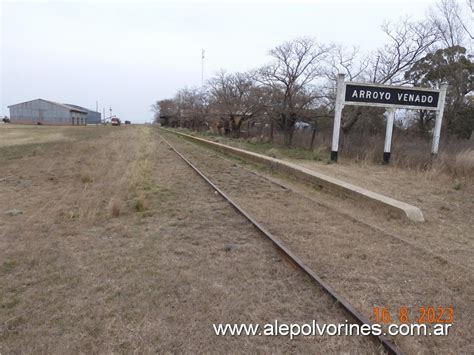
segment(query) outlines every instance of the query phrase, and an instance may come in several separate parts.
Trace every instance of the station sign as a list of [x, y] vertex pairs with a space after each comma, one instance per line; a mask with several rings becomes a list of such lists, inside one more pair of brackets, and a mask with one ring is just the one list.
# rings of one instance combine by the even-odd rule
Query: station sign
[[395, 110], [400, 109], [431, 110], [436, 111], [435, 127], [433, 132], [432, 153], [434, 155], [438, 154], [440, 135], [446, 94], [447, 88], [447, 84], [442, 84], [439, 89], [397, 86], [366, 83], [346, 82], [344, 74], [339, 74], [337, 80], [336, 92], [335, 113], [333, 132], [333, 137], [331, 147], [331, 161], [337, 161], [339, 146], [339, 139], [342, 111], [345, 105], [373, 106], [386, 108], [387, 125], [386, 126], [386, 135], [384, 147], [383, 162], [388, 163], [390, 159], [393, 128], [395, 117]]
[[379, 105], [385, 107], [397, 106], [401, 108], [414, 107], [421, 109], [437, 109], [439, 98], [439, 91], [428, 90], [424, 89], [409, 88], [389, 86], [376, 86], [351, 83], [347, 83], [346, 86], [344, 101], [348, 104], [355, 104], [359, 103], [366, 104]]

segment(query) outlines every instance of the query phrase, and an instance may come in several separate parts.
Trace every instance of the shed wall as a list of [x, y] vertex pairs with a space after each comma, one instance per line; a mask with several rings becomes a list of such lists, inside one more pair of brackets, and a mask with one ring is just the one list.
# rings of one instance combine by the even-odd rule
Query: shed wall
[[66, 107], [50, 102], [38, 99], [23, 103], [10, 106], [10, 115], [11, 123], [24, 124], [35, 124], [39, 123], [44, 124], [55, 124], [70, 125], [85, 124], [87, 115], [88, 114], [72, 111]]
[[88, 111], [87, 118], [87, 122], [88, 124], [92, 124], [101, 123], [101, 114], [98, 112], [92, 111]]

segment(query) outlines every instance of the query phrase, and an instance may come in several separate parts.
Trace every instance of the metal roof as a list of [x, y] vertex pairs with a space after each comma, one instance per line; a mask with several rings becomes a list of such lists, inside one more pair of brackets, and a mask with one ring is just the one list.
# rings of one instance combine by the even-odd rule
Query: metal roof
[[100, 113], [100, 112], [86, 108], [78, 105], [66, 103], [65, 105], [64, 103], [64, 105], [72, 107], [78, 109], [83, 110], [87, 112]]
[[69, 105], [56, 102], [39, 98], [38, 99], [32, 100], [27, 101], [12, 105], [8, 106], [8, 108], [19, 105], [34, 101], [39, 100], [43, 101], [56, 105], [69, 109], [71, 111], [73, 111], [87, 114], [88, 112], [81, 109], [70, 106]]

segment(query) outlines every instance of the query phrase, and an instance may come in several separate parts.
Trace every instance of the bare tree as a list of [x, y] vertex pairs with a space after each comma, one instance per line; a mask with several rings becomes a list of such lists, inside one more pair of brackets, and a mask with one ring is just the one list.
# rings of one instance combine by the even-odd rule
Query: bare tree
[[466, 36], [472, 41], [474, 38], [473, 30], [468, 28], [468, 25], [470, 21], [464, 18], [464, 14], [471, 13], [471, 17], [474, 16], [473, 2], [468, 0], [465, 6], [455, 0], [440, 0], [433, 9], [431, 7], [429, 18], [432, 25], [436, 27], [440, 35], [443, 47], [450, 47], [466, 45], [464, 42]]
[[155, 103], [151, 108], [154, 113], [154, 121], [157, 123], [163, 123], [164, 126], [171, 125], [171, 120], [176, 116], [178, 112], [178, 108], [177, 104], [175, 100], [167, 99], [163, 99], [165, 100], [160, 100]]
[[404, 72], [420, 59], [439, 38], [439, 33], [436, 27], [425, 23], [417, 22], [411, 22], [406, 19], [397, 24], [385, 23], [382, 27], [390, 41], [382, 48], [377, 51], [375, 58], [373, 58], [370, 69], [372, 74], [372, 82], [384, 84], [401, 84], [406, 83], [404, 76]]
[[425, 55], [440, 38], [439, 30], [434, 23], [416, 22], [412, 22], [408, 19], [404, 19], [399, 22], [395, 23], [386, 22], [382, 25], [382, 29], [388, 38], [387, 43], [376, 51], [368, 54], [361, 54], [357, 48], [347, 48], [340, 46], [335, 46], [329, 57], [326, 77], [334, 84], [339, 73], [344, 73], [349, 80], [357, 80], [363, 82], [370, 82], [382, 84], [404, 84], [407, 82], [404, 76], [405, 71]]
[[274, 119], [285, 134], [285, 144], [289, 146], [292, 142], [295, 124], [298, 119], [298, 115], [308, 107], [312, 105], [317, 98], [322, 96], [314, 87], [315, 81], [323, 75], [323, 68], [324, 60], [330, 51], [331, 46], [320, 44], [309, 38], [300, 38], [289, 42], [286, 42], [270, 51], [270, 55], [274, 58], [274, 62], [261, 69], [259, 73], [259, 79], [263, 84], [272, 89], [274, 98], [278, 98], [273, 102], [277, 105], [272, 108]]
[[[404, 74], [420, 59], [424, 56], [439, 38], [438, 30], [434, 25], [417, 22], [410, 22], [407, 18], [394, 25], [387, 22], [381, 27], [388, 37], [388, 41], [380, 50], [362, 56], [356, 49], [348, 49], [341, 47], [337, 47], [332, 51], [326, 75], [330, 83], [327, 89], [327, 96], [332, 103], [335, 99], [335, 79], [338, 73], [344, 73], [349, 79], [364, 82], [371, 82], [381, 84], [404, 84], [408, 82]], [[361, 107], [346, 109], [341, 124], [341, 128], [344, 134], [349, 133], [356, 123], [362, 118], [382, 114], [381, 110]]]
[[206, 125], [206, 119], [209, 113], [209, 96], [205, 88], [185, 88], [180, 90], [179, 90], [174, 100], [177, 103], [178, 111], [177, 115], [179, 119], [179, 123], [180, 127], [189, 128], [197, 131]]
[[369, 71], [369, 68], [371, 64], [371, 53], [365, 54], [361, 54], [360, 50], [356, 47], [349, 48], [339, 45], [334, 47], [327, 59], [325, 74], [331, 84], [331, 88], [334, 88], [338, 74], [342, 73], [345, 74], [347, 79], [351, 81], [360, 81], [365, 82], [372, 81]]
[[224, 124], [226, 132], [231, 132], [235, 137], [239, 137], [242, 124], [251, 119], [263, 110], [260, 89], [250, 73], [241, 73], [229, 74], [224, 71], [220, 71], [214, 78], [209, 81], [210, 93], [212, 101], [212, 105], [219, 114], [220, 119]]

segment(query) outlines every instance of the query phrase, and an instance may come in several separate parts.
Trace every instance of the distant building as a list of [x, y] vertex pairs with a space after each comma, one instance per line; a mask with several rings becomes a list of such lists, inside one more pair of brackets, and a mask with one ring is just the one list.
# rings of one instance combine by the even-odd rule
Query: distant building
[[42, 99], [33, 100], [9, 106], [10, 114], [10, 119], [12, 124], [20, 124], [71, 125], [86, 125], [88, 113], [86, 110], [68, 105]]
[[96, 111], [91, 110], [77, 105], [69, 104], [65, 104], [68, 106], [88, 112], [87, 113], [87, 124], [100, 124], [101, 122], [101, 113]]

